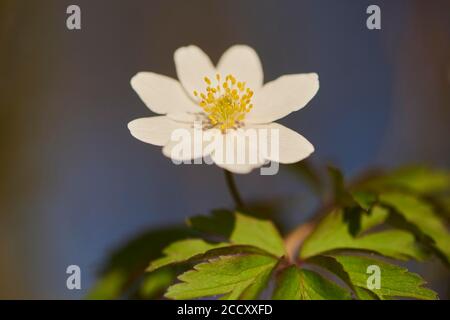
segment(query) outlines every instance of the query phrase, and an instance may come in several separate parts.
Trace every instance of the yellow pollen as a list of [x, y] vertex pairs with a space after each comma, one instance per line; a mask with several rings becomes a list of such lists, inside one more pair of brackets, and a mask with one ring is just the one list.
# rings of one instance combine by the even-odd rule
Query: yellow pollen
[[221, 74], [216, 74], [215, 80], [217, 80], [216, 84], [212, 85], [212, 81], [208, 77], [204, 77], [204, 81], [206, 84], [206, 92], [200, 94], [196, 91], [194, 91], [194, 96], [199, 97], [200, 101], [199, 105], [206, 114], [212, 126], [218, 128], [224, 133], [229, 129], [235, 129], [239, 127], [244, 119], [246, 114], [254, 107], [250, 104], [253, 93], [252, 89], [246, 88], [246, 82], [238, 82], [234, 76], [230, 74], [225, 77], [225, 81], [221, 82]]

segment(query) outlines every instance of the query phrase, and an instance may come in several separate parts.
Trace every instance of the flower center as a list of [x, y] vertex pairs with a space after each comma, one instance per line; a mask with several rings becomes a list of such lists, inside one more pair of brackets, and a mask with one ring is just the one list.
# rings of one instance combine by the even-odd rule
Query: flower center
[[224, 133], [229, 129], [236, 129], [242, 125], [246, 114], [251, 110], [253, 106], [250, 102], [253, 95], [253, 91], [246, 87], [246, 83], [237, 81], [235, 77], [231, 75], [227, 75], [222, 83], [220, 74], [216, 74], [216, 83], [213, 85], [211, 81], [208, 77], [203, 77], [206, 84], [206, 92], [202, 93], [194, 92], [194, 96], [201, 98], [200, 106], [206, 114], [212, 127], [217, 127]]

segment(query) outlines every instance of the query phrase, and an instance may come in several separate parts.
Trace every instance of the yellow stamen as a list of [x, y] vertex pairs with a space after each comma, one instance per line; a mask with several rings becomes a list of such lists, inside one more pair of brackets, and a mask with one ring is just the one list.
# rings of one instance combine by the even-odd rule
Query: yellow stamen
[[218, 128], [223, 132], [229, 129], [235, 129], [239, 127], [247, 114], [254, 107], [250, 102], [254, 92], [250, 89], [246, 87], [246, 82], [238, 82], [234, 76], [230, 74], [225, 77], [225, 81], [221, 83], [221, 75], [216, 73], [217, 84], [212, 85], [211, 81], [208, 77], [204, 77], [204, 81], [207, 85], [205, 94], [194, 91], [194, 96], [200, 97], [200, 106], [206, 114], [212, 126]]

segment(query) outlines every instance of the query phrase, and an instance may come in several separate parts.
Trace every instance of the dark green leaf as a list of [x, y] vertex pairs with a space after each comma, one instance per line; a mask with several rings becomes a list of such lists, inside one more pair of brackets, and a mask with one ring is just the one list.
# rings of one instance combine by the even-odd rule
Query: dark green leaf
[[154, 299], [163, 295], [167, 288], [174, 282], [176, 278], [176, 274], [174, 269], [170, 267], [164, 267], [166, 268], [161, 268], [153, 272], [150, 272], [145, 275], [139, 290], [139, 297], [146, 299]]
[[367, 212], [373, 207], [377, 200], [377, 196], [374, 193], [361, 191], [355, 191], [351, 193], [351, 194], [354, 200], [361, 208]]
[[285, 166], [298, 176], [310, 186], [311, 190], [315, 192], [315, 193], [319, 195], [323, 192], [324, 188], [323, 180], [318, 171], [312, 164], [312, 163], [307, 160], [303, 160], [303, 161], [292, 164]]
[[170, 243], [179, 239], [188, 237], [192, 233], [185, 228], [173, 227], [164, 229], [148, 231], [133, 239], [124, 246], [112, 254], [111, 258], [106, 264], [98, 280], [90, 290], [86, 298], [89, 299], [115, 299], [121, 297], [125, 290], [141, 279], [148, 264], [152, 260], [160, 256], [163, 248]]

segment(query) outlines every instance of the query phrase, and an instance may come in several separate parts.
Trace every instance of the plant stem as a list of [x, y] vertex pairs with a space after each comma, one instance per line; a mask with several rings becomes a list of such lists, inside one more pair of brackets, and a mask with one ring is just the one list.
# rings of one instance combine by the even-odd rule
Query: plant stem
[[285, 239], [285, 245], [287, 253], [287, 257], [290, 262], [294, 262], [297, 261], [298, 252], [303, 242], [315, 228], [315, 222], [309, 222], [299, 226], [290, 233]]
[[225, 178], [226, 180], [227, 186], [230, 192], [235, 203], [237, 208], [243, 208], [244, 204], [236, 186], [235, 180], [234, 179], [234, 175], [229, 171], [224, 169]]

